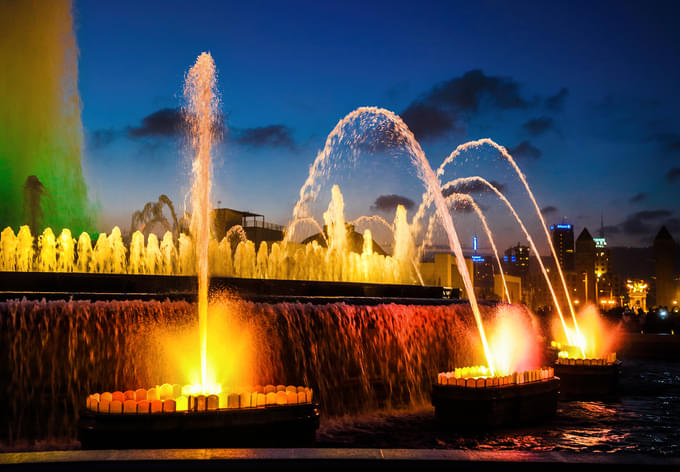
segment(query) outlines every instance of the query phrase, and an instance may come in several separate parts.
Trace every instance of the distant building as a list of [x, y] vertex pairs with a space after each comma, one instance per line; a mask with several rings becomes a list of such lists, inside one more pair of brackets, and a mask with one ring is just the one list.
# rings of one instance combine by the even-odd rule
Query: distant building
[[213, 231], [213, 235], [218, 241], [222, 240], [229, 230], [237, 225], [241, 226], [248, 239], [252, 241], [257, 248], [263, 241], [270, 243], [283, 240], [285, 227], [281, 225], [274, 224], [266, 222], [263, 215], [245, 211], [241, 211], [225, 208], [221, 208], [212, 210]]
[[529, 266], [530, 248], [527, 246], [523, 246], [518, 243], [518, 244], [505, 250], [502, 263], [505, 273], [523, 278], [527, 276], [529, 272]]
[[573, 225], [566, 223], [565, 223], [551, 225], [552, 243], [561, 267], [565, 271], [574, 271], [574, 236]]
[[610, 253], [607, 244], [606, 238], [602, 237], [597, 237], [593, 239], [595, 243], [595, 274], [599, 277], [610, 272]]
[[596, 250], [595, 253], [595, 272], [597, 277], [600, 278], [611, 271], [610, 264], [610, 251], [607, 245], [607, 241], [605, 237], [603, 217], [601, 218], [601, 225], [598, 236], [599, 237], [593, 238]]
[[[510, 302], [515, 303], [526, 303], [526, 299], [524, 298], [522, 280], [520, 277], [508, 274], [504, 274], [505, 282], [507, 286], [510, 298]], [[494, 274], [494, 293], [499, 300], [507, 301], [502, 279], [500, 274]]]
[[597, 287], [596, 264], [596, 258], [597, 244], [592, 237], [587, 228], [584, 228], [578, 237], [575, 244], [574, 263], [577, 280], [581, 281], [576, 286], [576, 296], [579, 301], [586, 303], [597, 303]]
[[[469, 257], [465, 257], [465, 263], [473, 285], [476, 297], [480, 299], [491, 300], [507, 301], [505, 292], [500, 274], [495, 272], [495, 258], [475, 253]], [[463, 279], [458, 269], [456, 258], [452, 253], [434, 253], [431, 259], [420, 262], [420, 272], [425, 285], [441, 286], [450, 289], [459, 294], [463, 298], [469, 298], [464, 287]], [[507, 275], [506, 280], [512, 303], [521, 303], [522, 280], [518, 277]]]
[[655, 285], [656, 297], [655, 304], [659, 306], [672, 306], [675, 295], [675, 280], [674, 282], [676, 244], [671, 235], [664, 225], [655, 237], [653, 245], [653, 251], [655, 267]]
[[[447, 288], [456, 289], [460, 290], [461, 297], [468, 298], [464, 286], [463, 279], [457, 267], [456, 257], [450, 253], [435, 253], [433, 256], [433, 261], [425, 261], [421, 262], [420, 267], [421, 275], [425, 285], [441, 286]], [[468, 273], [474, 278], [474, 269], [472, 259], [464, 258]], [[474, 287], [474, 280], [472, 280], [473, 284]]]
[[[348, 247], [349, 251], [361, 254], [364, 248], [364, 235], [356, 231], [354, 225], [347, 223], [345, 223]], [[328, 247], [328, 229], [327, 225], [323, 225], [323, 233], [317, 233], [308, 237], [301, 242], [302, 246], [313, 242], [314, 241], [322, 247]], [[385, 256], [389, 254], [372, 238], [372, 252]]]
[[494, 288], [494, 263], [491, 257], [487, 257], [477, 254], [473, 254], [471, 258], [473, 262], [474, 273], [473, 275], [475, 294], [478, 298], [487, 299], [495, 299]]

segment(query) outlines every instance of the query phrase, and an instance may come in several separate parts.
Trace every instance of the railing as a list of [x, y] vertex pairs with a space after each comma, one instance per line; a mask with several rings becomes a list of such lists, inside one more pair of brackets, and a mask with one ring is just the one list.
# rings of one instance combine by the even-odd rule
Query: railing
[[270, 230], [279, 231], [283, 232], [285, 230], [285, 226], [267, 222], [263, 220], [259, 220], [255, 219], [249, 221], [245, 218], [243, 218], [242, 225], [243, 228], [261, 228]]

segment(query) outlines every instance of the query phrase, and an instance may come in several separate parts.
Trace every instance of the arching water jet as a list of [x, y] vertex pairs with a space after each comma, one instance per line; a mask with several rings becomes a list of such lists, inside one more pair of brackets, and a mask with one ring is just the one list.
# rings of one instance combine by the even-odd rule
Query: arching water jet
[[[450, 249], [455, 254], [457, 266], [462, 277], [467, 295], [474, 314], [487, 363], [493, 374], [494, 368], [493, 359], [487, 341], [472, 282], [465, 263], [461, 245], [451, 216], [448, 211], [438, 180], [417, 140], [400, 117], [388, 110], [376, 107], [360, 107], [338, 122], [327, 138], [324, 148], [320, 151], [310, 169], [309, 174], [299, 193], [299, 198], [293, 210], [292, 220], [305, 216], [307, 204], [316, 200], [320, 186], [319, 178], [334, 168], [331, 161], [337, 146], [346, 141], [354, 152], [362, 137], [362, 133], [350, 130], [349, 125], [356, 124], [359, 131], [369, 128], [375, 129], [386, 134], [403, 146], [416, 169], [418, 176], [426, 187], [428, 195], [434, 202], [447, 234]], [[285, 238], [290, 238], [293, 234], [287, 234]]]

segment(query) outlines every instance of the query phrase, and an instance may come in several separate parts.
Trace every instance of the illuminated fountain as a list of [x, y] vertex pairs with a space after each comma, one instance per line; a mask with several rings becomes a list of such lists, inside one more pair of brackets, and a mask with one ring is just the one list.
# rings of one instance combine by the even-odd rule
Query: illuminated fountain
[[538, 329], [530, 316], [526, 316], [523, 309], [512, 305], [498, 307], [490, 327], [490, 348], [496, 362], [496, 371], [492, 372], [485, 366], [457, 367], [451, 371], [439, 373], [432, 389], [432, 402], [437, 420], [444, 425], [460, 428], [482, 429], [547, 421], [555, 415], [559, 395], [560, 381], [552, 367], [544, 367]]
[[[189, 126], [194, 157], [193, 166], [191, 237], [194, 251], [183, 250], [180, 237], [180, 265], [189, 265], [183, 260], [191, 260], [195, 266], [198, 279], [198, 358], [199, 374], [196, 382], [184, 385], [164, 383], [151, 388], [90, 394], [86, 400], [86, 410], [82, 413], [79, 428], [79, 439], [84, 448], [175, 446], [191, 447], [233, 444], [247, 436], [263, 441], [265, 435], [289, 435], [286, 439], [301, 443], [311, 441], [319, 424], [319, 406], [312, 402], [312, 389], [305, 387], [272, 385], [223, 389], [217, 374], [222, 359], [209, 355], [209, 322], [210, 202], [211, 178], [211, 150], [216, 138], [218, 105], [216, 97], [215, 66], [210, 54], [202, 53], [187, 75], [185, 87], [186, 107], [184, 111]], [[102, 260], [107, 262], [112, 273], [124, 271], [126, 249], [121, 240], [120, 233], [114, 229], [113, 240], [101, 235], [93, 251], [95, 266]], [[136, 273], [143, 267], [154, 267], [161, 256], [156, 240], [150, 239], [145, 252], [141, 233], [134, 233], [130, 247], [130, 269]], [[56, 268], [56, 239], [49, 228], [39, 240], [40, 252], [39, 265], [49, 271]], [[196, 365], [191, 362], [190, 375], [196, 371]], [[99, 241], [104, 257], [98, 258]], [[67, 246], [73, 252], [73, 243]], [[67, 242], [73, 240], [66, 235]]]
[[560, 330], [553, 329], [553, 336], [555, 340], [551, 342], [552, 351], [555, 355], [554, 369], [562, 381], [561, 395], [565, 398], [600, 398], [615, 395], [618, 385], [621, 363], [617, 358], [615, 350], [621, 334], [618, 327], [611, 324], [602, 319], [598, 309], [593, 305], [587, 305], [579, 312], [580, 326], [579, 334], [573, 333], [570, 337], [572, 345]]
[[[457, 255], [458, 268], [464, 279], [476, 332], [476, 346], [481, 348], [477, 358], [459, 356], [433, 356], [430, 361], [440, 366], [455, 362], [450, 368], [485, 361], [486, 377], [492, 383], [484, 388], [494, 388], [494, 379], [500, 379], [495, 388], [508, 387], [507, 380], [517, 372], [545, 372], [537, 358], [529, 365], [510, 364], [506, 366], [503, 352], [496, 353], [487, 341], [480, 307], [477, 303], [448, 207], [450, 199], [444, 198], [442, 190], [420, 147], [399, 117], [386, 110], [363, 107], [340, 121], [329, 137], [326, 148], [319, 153], [303, 189], [285, 240], [281, 244], [263, 245], [256, 249], [251, 241], [240, 239], [233, 251], [231, 237], [239, 235], [236, 230], [221, 241], [207, 240], [207, 264], [198, 265], [204, 275], [208, 267], [213, 275], [233, 275], [267, 280], [288, 279], [342, 281], [375, 281], [383, 283], [419, 283], [417, 252], [413, 243], [414, 225], [407, 225], [405, 208], [398, 206], [393, 224], [381, 221], [392, 230], [394, 241], [393, 256], [382, 256], [374, 252], [371, 233], [365, 231], [360, 254], [348, 250], [342, 196], [338, 187], [332, 187], [330, 204], [324, 218], [327, 231], [320, 230], [327, 247], [323, 247], [314, 241], [305, 245], [294, 244], [291, 238], [300, 222], [314, 220], [300, 209], [319, 194], [314, 177], [329, 165], [327, 161], [333, 157], [333, 149], [342, 143], [346, 125], [356, 120], [363, 126], [387, 126], [400, 137], [427, 188], [424, 198], [438, 203], [436, 217], [445, 222], [451, 250]], [[108, 235], [100, 234], [94, 246], [85, 232], [75, 242], [68, 232], [62, 232], [57, 239], [51, 230], [42, 234], [38, 251], [33, 251], [31, 231], [25, 226], [16, 237], [11, 229], [4, 230], [0, 241], [3, 252], [0, 261], [15, 270], [55, 270], [92, 272], [100, 274], [168, 275], [172, 274], [195, 275], [198, 260], [206, 260], [206, 244], [199, 253], [196, 235], [180, 234], [175, 241], [172, 232], [167, 232], [160, 243], [155, 235], [149, 235], [146, 245], [142, 232], [134, 232], [128, 245], [124, 244], [120, 231], [115, 229]], [[205, 396], [218, 395], [217, 412], [221, 411], [219, 393], [222, 388], [216, 380], [210, 378], [205, 345], [206, 322], [201, 322], [200, 329], [199, 375], [192, 381], [192, 392]], [[411, 386], [406, 390], [409, 401], [420, 398], [429, 390], [430, 381], [409, 380]], [[462, 345], [462, 332], [455, 334], [441, 343]], [[199, 313], [204, 313], [200, 306], [205, 297], [205, 284], [202, 289], [200, 281], [208, 278], [199, 277]], [[225, 391], [227, 395], [250, 390], [238, 384]], [[371, 392], [371, 382], [365, 379], [359, 382], [364, 395]], [[318, 382], [326, 373], [317, 370], [314, 376], [303, 379]], [[178, 410], [175, 402], [175, 411], [167, 414], [192, 415], [197, 411]], [[523, 373], [513, 388], [526, 389]], [[338, 391], [323, 389], [324, 402]], [[437, 371], [429, 368], [423, 373], [437, 379]], [[395, 307], [380, 316], [392, 317], [399, 308]], [[108, 415], [112, 417], [109, 403], [109, 413], [91, 411], [86, 415]], [[239, 411], [261, 407], [251, 402], [250, 407], [235, 409]], [[347, 307], [332, 307], [345, 316]], [[544, 380], [541, 385], [554, 387], [555, 382]], [[304, 356], [297, 356], [295, 361], [307, 364]], [[449, 316], [456, 313], [460, 307], [450, 308]], [[357, 346], [367, 342], [354, 337]], [[432, 317], [432, 306], [423, 310]], [[486, 310], [486, 317], [492, 316], [494, 310]], [[390, 385], [400, 385], [400, 380], [396, 379]], [[480, 377], [466, 372], [462, 376]], [[536, 374], [528, 373], [528, 378], [533, 379]], [[516, 349], [529, 349], [521, 344]], [[345, 354], [354, 355], [351, 348]], [[385, 369], [381, 376], [389, 375]]]
[[[469, 412], [478, 426], [543, 419], [553, 415], [557, 379], [543, 365], [530, 315], [523, 308], [478, 304], [450, 210], [451, 203], [462, 201], [476, 210], [500, 263], [491, 232], [480, 208], [468, 195], [445, 194], [455, 183], [439, 181], [445, 166], [462, 151], [489, 144], [498, 149], [519, 175], [536, 206], [526, 181], [507, 151], [488, 139], [460, 146], [436, 171], [401, 118], [386, 109], [361, 107], [337, 122], [311, 167], [282, 242], [256, 246], [237, 225], [220, 241], [210, 238], [211, 148], [217, 133], [214, 65], [209, 54], [202, 54], [187, 76], [186, 115], [192, 138], [194, 179], [192, 187], [191, 230], [183, 232], [170, 200], [164, 197], [134, 216], [131, 232], [124, 236], [118, 228], [93, 239], [88, 232], [78, 233], [85, 225], [76, 217], [72, 233], [58, 218], [38, 235], [28, 226], [5, 228], [0, 235], [0, 270], [9, 282], [21, 279], [48, 292], [74, 294], [90, 284], [105, 292], [114, 284], [124, 287], [103, 302], [65, 301], [9, 301], [3, 304], [3, 343], [12, 369], [10, 387], [12, 398], [7, 404], [20, 426], [11, 423], [9, 437], [21, 437], [22, 419], [36, 413], [30, 407], [41, 400], [33, 379], [50, 392], [47, 410], [58, 410], [59, 404], [84, 405], [81, 427], [82, 445], [109, 447], [125, 442], [136, 447], [155, 443], [163, 447], [189, 445], [205, 446], [223, 437], [230, 424], [235, 435], [265, 426], [277, 435], [310, 437], [318, 424], [318, 399], [332, 416], [388, 406], [423, 406], [433, 397], [438, 417], [456, 423]], [[341, 188], [332, 185], [322, 226], [309, 211], [309, 205], [326, 197], [320, 184], [347, 154], [353, 160], [362, 143], [378, 134], [403, 147], [425, 188], [422, 205], [409, 225], [405, 208], [398, 206], [392, 224], [378, 216], [361, 217], [347, 225]], [[233, 320], [219, 324], [209, 320], [216, 305], [208, 303], [210, 277], [252, 280], [252, 285], [281, 287], [292, 280], [319, 281], [342, 288], [333, 302], [284, 298], [275, 301], [241, 300], [231, 307], [232, 314], [256, 319], [264, 333], [243, 354], [234, 347], [248, 338], [248, 330], [239, 331], [240, 338], [215, 337], [221, 325], [235, 331]], [[368, 284], [422, 288], [416, 239], [425, 210], [434, 203], [435, 211], [429, 222], [427, 234], [436, 220], [442, 223], [470, 303], [455, 303], [435, 295], [415, 303], [397, 303]], [[198, 323], [195, 308], [187, 302], [118, 301], [116, 297], [134, 285], [150, 283], [149, 295], [159, 297], [158, 287], [179, 281], [196, 283]], [[364, 230], [360, 249], [350, 247], [349, 228], [372, 222], [389, 230], [393, 252], [385, 256], [375, 250], [371, 229]], [[141, 232], [167, 206], [173, 215], [163, 236]], [[182, 318], [182, 332], [190, 327], [189, 342], [171, 342], [165, 351], [156, 346], [176, 324]], [[348, 303], [348, 282], [368, 287], [373, 295], [362, 294], [361, 303]], [[572, 309], [574, 335], [557, 307], [568, 344], [581, 335]], [[320, 237], [303, 245], [296, 236], [304, 225], [313, 227]], [[69, 417], [50, 418], [49, 425], [69, 424]], [[543, 406], [529, 411], [519, 397]], [[67, 284], [62, 293], [57, 290], [42, 281]], [[248, 378], [236, 378], [233, 372], [253, 372]], [[131, 389], [112, 392], [112, 384]]]

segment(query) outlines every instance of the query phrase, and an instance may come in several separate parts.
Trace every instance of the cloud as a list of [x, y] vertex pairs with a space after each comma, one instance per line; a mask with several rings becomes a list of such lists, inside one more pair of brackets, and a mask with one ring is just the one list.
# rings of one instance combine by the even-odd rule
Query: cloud
[[454, 125], [455, 121], [451, 113], [434, 106], [423, 103], [413, 102], [400, 116], [417, 138], [431, 138], [441, 136], [454, 129]]
[[508, 149], [508, 151], [513, 157], [521, 159], [524, 158], [534, 159], [538, 159], [542, 156], [542, 152], [528, 141], [524, 140], [514, 147]]
[[674, 183], [680, 180], [680, 168], [678, 167], [672, 167], [666, 174], [666, 180], [670, 183]]
[[545, 105], [549, 110], [554, 111], [559, 111], [562, 109], [567, 96], [568, 96], [569, 92], [567, 88], [562, 88], [558, 93], [545, 99]]
[[292, 135], [292, 130], [284, 125], [277, 124], [267, 126], [234, 130], [234, 141], [241, 145], [254, 147], [258, 148], [267, 146], [272, 147], [295, 149], [296, 145]]
[[455, 77], [433, 87], [421, 97], [411, 103], [401, 115], [405, 122], [418, 138], [433, 138], [455, 129], [460, 114], [473, 114], [479, 111], [483, 103], [498, 109], [523, 109], [529, 106], [530, 102], [521, 95], [519, 83], [512, 78], [486, 75], [482, 70], [471, 70], [459, 77]]
[[377, 198], [371, 208], [372, 211], [391, 212], [395, 211], [398, 205], [402, 205], [408, 210], [412, 209], [415, 205], [414, 201], [406, 197], [394, 194], [388, 195], [382, 195]]
[[637, 193], [637, 194], [630, 198], [629, 203], [639, 203], [647, 199], [647, 194], [643, 193]]
[[559, 211], [557, 207], [553, 206], [547, 206], [541, 209], [541, 213], [544, 215], [548, 215], [556, 213]]
[[447, 105], [465, 111], [477, 111], [483, 99], [487, 98], [497, 107], [501, 109], [520, 108], [527, 108], [528, 102], [521, 96], [519, 83], [512, 78], [486, 75], [480, 70], [471, 70], [460, 77], [451, 79], [434, 87], [427, 96], [427, 100], [436, 103]]
[[552, 118], [545, 116], [537, 118], [531, 119], [524, 123], [522, 127], [530, 134], [533, 136], [537, 136], [542, 134], [546, 132], [554, 126], [554, 122]]
[[[445, 189], [443, 193], [445, 197], [447, 197], [455, 193], [469, 194], [474, 193], [491, 193], [492, 191], [487, 185], [482, 182], [475, 180], [471, 181], [463, 182], [451, 187]], [[495, 187], [502, 193], [505, 189], [505, 185], [495, 181], [488, 182]]]
[[625, 233], [629, 235], [644, 235], [650, 233], [653, 229], [652, 224], [658, 225], [659, 221], [670, 216], [673, 212], [663, 209], [657, 210], [647, 210], [634, 213], [628, 216], [624, 222], [619, 225], [623, 231]]
[[[184, 136], [187, 131], [187, 122], [185, 112], [179, 108], [162, 108], [142, 118], [140, 126], [130, 126], [125, 129], [128, 137], [133, 139], [144, 138], [175, 138]], [[214, 130], [215, 135], [221, 136], [225, 133], [224, 115], [219, 115], [216, 119]]]
[[[466, 199], [456, 200], [455, 205], [453, 209], [460, 212], [468, 214], [474, 212], [473, 202]], [[488, 208], [476, 202], [475, 202], [480, 210], [484, 213]]]
[[180, 108], [163, 108], [148, 115], [141, 120], [141, 125], [128, 127], [127, 130], [128, 137], [133, 138], [153, 137], [157, 138], [164, 137], [175, 137], [183, 135], [185, 128], [185, 119]]

